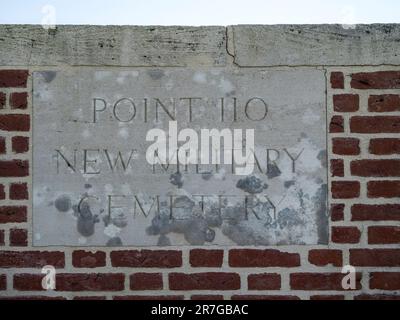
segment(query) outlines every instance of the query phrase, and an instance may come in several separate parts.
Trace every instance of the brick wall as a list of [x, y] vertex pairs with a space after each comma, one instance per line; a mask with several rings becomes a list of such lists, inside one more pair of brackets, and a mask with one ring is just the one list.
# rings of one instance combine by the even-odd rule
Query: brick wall
[[[217, 249], [176, 247], [148, 250], [133, 248], [101, 248], [32, 247], [31, 190], [31, 121], [31, 70], [0, 69], [0, 298], [96, 299], [245, 299], [396, 299], [400, 299], [400, 158], [400, 72], [393, 67], [327, 68], [328, 145], [330, 186], [330, 240], [327, 246], [289, 246]], [[41, 268], [50, 264], [57, 268], [56, 291], [43, 291]], [[343, 290], [341, 283], [343, 277], [342, 266], [349, 264], [357, 268], [357, 284], [355, 290]]]

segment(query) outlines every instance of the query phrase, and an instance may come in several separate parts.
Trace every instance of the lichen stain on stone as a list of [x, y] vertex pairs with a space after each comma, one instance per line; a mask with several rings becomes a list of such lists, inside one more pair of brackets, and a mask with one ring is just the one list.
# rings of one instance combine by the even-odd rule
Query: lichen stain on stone
[[299, 215], [297, 210], [286, 208], [278, 212], [278, 218], [274, 221], [270, 213], [273, 207], [267, 202], [257, 201], [255, 206], [251, 208], [255, 213], [249, 213], [253, 219], [243, 219], [244, 209], [238, 206], [231, 210], [231, 219], [224, 220], [222, 231], [225, 235], [239, 245], [270, 245], [274, 243], [283, 245], [284, 244], [293, 243], [290, 238], [286, 240], [281, 239], [276, 241], [275, 236], [280, 234], [284, 229], [290, 230], [290, 228], [298, 227], [304, 225], [304, 222]]
[[294, 187], [287, 191], [292, 193], [291, 202], [284, 202], [285, 206], [277, 211], [275, 219], [273, 219], [273, 209], [270, 203], [261, 201], [260, 196], [254, 197], [254, 203], [247, 208], [248, 214], [247, 219], [243, 219], [243, 208], [237, 207], [231, 209], [230, 219], [223, 219], [222, 230], [223, 234], [239, 245], [268, 245], [307, 244], [316, 241], [312, 238], [307, 238], [306, 234], [313, 234], [313, 230], [318, 231], [318, 241], [325, 243], [327, 236], [326, 228], [327, 222], [320, 219], [315, 222], [314, 216], [310, 217], [310, 212], [317, 212], [320, 217], [326, 217], [326, 184], [322, 184], [315, 193], [308, 194], [301, 189]]
[[55, 78], [57, 74], [57, 72], [53, 71], [43, 71], [39, 72], [45, 81], [47, 83], [48, 83], [52, 82]]
[[157, 69], [153, 69], [155, 70], [148, 70], [147, 73], [153, 81], [154, 80], [158, 80], [162, 78], [165, 74], [163, 70]]
[[54, 205], [58, 211], [62, 212], [66, 212], [70, 210], [72, 206], [71, 199], [66, 195], [61, 195], [55, 200]]
[[111, 215], [107, 215], [103, 216], [103, 222], [105, 226], [106, 227], [110, 225], [113, 225], [119, 228], [125, 228], [128, 224], [128, 220], [127, 216], [124, 211], [120, 208], [115, 208], [115, 209]]
[[284, 182], [284, 187], [287, 189], [291, 187], [291, 186], [295, 184], [295, 180], [289, 180]]
[[327, 167], [327, 154], [326, 150], [320, 150], [320, 151], [317, 156], [317, 159], [320, 160], [322, 166], [325, 168]]
[[230, 97], [235, 96], [236, 92], [237, 91], [233, 90], [232, 91], [225, 93], [225, 97], [229, 98]]
[[77, 229], [79, 233], [83, 236], [88, 237], [93, 235], [95, 231], [95, 224], [99, 222], [100, 221], [97, 214], [92, 214], [90, 207], [90, 205], [86, 202], [81, 202], [79, 210], [77, 205], [73, 205], [73, 209], [78, 218], [77, 223]]
[[266, 173], [269, 179], [272, 179], [280, 176], [282, 172], [280, 170], [276, 164], [270, 163], [268, 167], [267, 173]]
[[166, 235], [162, 234], [159, 238], [157, 244], [159, 246], [170, 246], [171, 244], [170, 240]]
[[[326, 205], [319, 205], [326, 200], [326, 185], [322, 185], [314, 197], [304, 193], [302, 189], [291, 190], [297, 195], [297, 203], [290, 203], [290, 207], [285, 207], [277, 212], [275, 217], [274, 208], [270, 202], [263, 197], [258, 195], [250, 198], [246, 208], [240, 203], [228, 205], [226, 198], [223, 203], [223, 213], [216, 203], [212, 202], [207, 211], [203, 213], [198, 203], [192, 200], [190, 196], [181, 196], [176, 198], [173, 204], [175, 210], [174, 217], [170, 216], [169, 207], [163, 204], [160, 208], [160, 213], [153, 217], [150, 225], [146, 230], [147, 235], [159, 235], [157, 246], [168, 246], [171, 242], [168, 236], [175, 233], [182, 234], [187, 242], [192, 245], [203, 245], [208, 242], [213, 242], [216, 235], [214, 228], [219, 228], [224, 235], [238, 245], [267, 245], [276, 244], [280, 245], [293, 244], [308, 244], [307, 240], [302, 239], [310, 229], [318, 228], [318, 237], [322, 243], [327, 236], [325, 230], [319, 226], [310, 225], [309, 211], [316, 206], [320, 216], [325, 216]], [[319, 225], [324, 221], [318, 221]]]
[[268, 184], [263, 183], [263, 181], [255, 176], [247, 176], [246, 178], [242, 179], [241, 179], [237, 182], [236, 187], [248, 193], [252, 194], [261, 193], [263, 190], [268, 188]]
[[180, 196], [175, 199], [173, 205], [175, 209], [175, 217], [171, 218], [169, 208], [165, 206], [160, 206], [160, 213], [156, 215], [152, 218], [151, 225], [146, 230], [147, 235], [159, 235], [158, 245], [169, 245], [170, 241], [166, 234], [173, 233], [183, 234], [186, 241], [192, 245], [202, 245], [208, 242], [212, 242], [215, 237], [215, 231], [211, 228], [220, 226], [222, 221], [218, 215], [219, 213], [216, 207], [212, 208], [207, 214], [203, 214], [199, 205], [197, 204], [187, 196]]
[[123, 245], [122, 241], [120, 237], [114, 237], [112, 238], [111, 238], [107, 241], [106, 246], [113, 247], [121, 246]]
[[169, 179], [170, 183], [178, 187], [178, 188], [182, 188], [183, 184], [183, 177], [181, 173], [179, 172], [175, 172], [177, 173], [171, 174]]
[[201, 175], [202, 179], [206, 181], [210, 180], [213, 174], [211, 173], [213, 172], [203, 172]]

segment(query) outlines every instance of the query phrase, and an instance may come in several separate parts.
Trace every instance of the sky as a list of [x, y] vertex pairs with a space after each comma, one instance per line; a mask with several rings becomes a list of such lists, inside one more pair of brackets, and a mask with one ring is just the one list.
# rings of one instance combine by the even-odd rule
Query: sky
[[329, 1], [319, 0], [188, 0], [1, 0], [0, 24], [85, 24], [108, 25], [219, 25], [250, 24], [312, 24], [331, 23], [348, 24], [371, 23], [400, 23], [400, 0], [333, 0]]

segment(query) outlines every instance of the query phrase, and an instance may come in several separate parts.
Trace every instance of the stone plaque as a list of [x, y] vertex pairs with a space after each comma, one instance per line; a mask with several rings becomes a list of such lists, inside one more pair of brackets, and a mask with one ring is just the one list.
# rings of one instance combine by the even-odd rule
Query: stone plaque
[[38, 246], [59, 245], [84, 246], [250, 245], [303, 244], [327, 243], [327, 178], [325, 80], [324, 71], [308, 68], [294, 70], [280, 69], [215, 69], [160, 68], [108, 69], [70, 68], [65, 70], [33, 72], [33, 208], [34, 244]]

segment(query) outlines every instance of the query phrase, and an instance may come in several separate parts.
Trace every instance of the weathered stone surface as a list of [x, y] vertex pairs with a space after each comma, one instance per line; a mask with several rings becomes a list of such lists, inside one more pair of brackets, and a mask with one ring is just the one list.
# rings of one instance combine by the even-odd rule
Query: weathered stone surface
[[28, 66], [80, 65], [95, 66], [176, 66], [199, 65], [216, 66], [225, 65], [226, 61], [225, 27], [168, 27], [102, 26], [76, 26], [60, 25], [54, 30], [46, 30], [38, 25], [0, 25], [0, 65], [7, 66], [21, 65]]
[[[142, 245], [146, 246], [219, 244], [226, 245], [314, 244], [327, 242], [326, 183], [326, 116], [324, 71], [311, 68], [292, 70], [251, 69], [235, 70], [220, 68], [197, 69], [179, 68], [138, 68], [122, 71], [115, 69], [100, 70], [71, 68], [61, 71], [42, 71], [33, 73], [33, 220], [35, 245]], [[179, 129], [192, 128], [198, 133], [203, 129], [254, 129], [256, 162], [252, 171], [239, 175], [231, 164], [188, 166], [172, 164], [151, 166], [146, 160], [146, 151], [152, 142], [146, 140], [147, 134], [153, 127], [167, 131], [172, 127], [174, 115]], [[188, 97], [194, 98], [190, 109]], [[240, 141], [246, 135], [242, 131]], [[227, 139], [222, 146], [228, 147]], [[123, 157], [126, 169], [121, 163]], [[224, 102], [223, 114], [221, 97]]]
[[285, 66], [314, 65], [400, 65], [400, 24], [374, 24], [372, 25], [356, 25], [352, 26], [332, 25], [255, 25], [231, 26], [228, 46], [231, 54], [235, 56], [235, 62], [240, 66]]
[[46, 30], [38, 25], [0, 25], [0, 65], [9, 66], [54, 66], [58, 65], [119, 66], [223, 66], [230, 63], [229, 55], [234, 56], [234, 62], [241, 67], [324, 65], [400, 65], [399, 49], [400, 27], [397, 23], [347, 26], [337, 25], [243, 25], [223, 27], [215, 27], [107, 26], [76, 26], [60, 25], [54, 30]]

